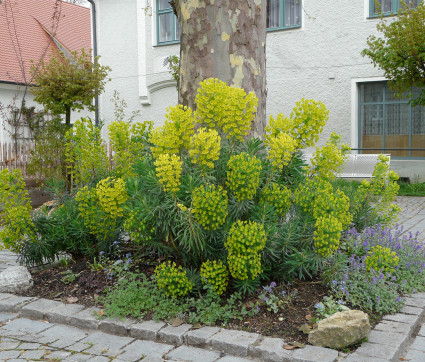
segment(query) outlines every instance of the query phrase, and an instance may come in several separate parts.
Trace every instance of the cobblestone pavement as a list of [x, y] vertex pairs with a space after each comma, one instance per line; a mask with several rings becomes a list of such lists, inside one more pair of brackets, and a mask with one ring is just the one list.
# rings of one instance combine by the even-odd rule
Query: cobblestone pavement
[[396, 200], [398, 205], [401, 207], [402, 211], [400, 214], [398, 224], [403, 225], [405, 233], [412, 232], [412, 234], [419, 233], [419, 238], [425, 241], [425, 197], [412, 197], [398, 196]]

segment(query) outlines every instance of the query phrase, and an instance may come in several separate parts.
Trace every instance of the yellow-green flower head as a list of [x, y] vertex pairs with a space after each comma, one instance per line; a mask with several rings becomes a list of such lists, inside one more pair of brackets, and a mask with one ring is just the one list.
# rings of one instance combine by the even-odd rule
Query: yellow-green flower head
[[271, 187], [267, 187], [267, 188], [263, 190], [262, 201], [269, 204], [274, 206], [277, 212], [281, 217], [285, 216], [291, 205], [292, 201], [292, 194], [290, 190], [285, 186], [281, 186], [275, 183], [272, 183]]
[[226, 265], [223, 264], [221, 260], [217, 261], [215, 260], [213, 261], [208, 261], [203, 263], [200, 270], [200, 274], [202, 279], [203, 284], [208, 284], [213, 286], [215, 292], [219, 295], [223, 294], [226, 291], [228, 283], [229, 275]]
[[228, 252], [228, 263], [230, 272], [233, 277], [241, 280], [250, 279], [254, 279], [261, 271], [261, 252], [264, 248], [266, 244], [266, 236], [264, 226], [255, 222], [239, 220], [232, 225], [225, 243], [225, 246]]
[[177, 267], [175, 262], [164, 262], [154, 269], [155, 271], [157, 282], [159, 289], [163, 289], [167, 295], [171, 295], [177, 298], [188, 294], [192, 290], [193, 286], [187, 277], [186, 271], [183, 270], [181, 266]]
[[280, 114], [277, 115], [276, 119], [272, 116], [270, 116], [268, 124], [265, 129], [267, 136], [271, 137], [275, 137], [282, 133], [289, 134], [291, 133], [292, 127], [292, 120], [280, 113]]
[[97, 184], [96, 189], [96, 194], [101, 206], [106, 213], [110, 214], [113, 219], [123, 216], [123, 211], [122, 205], [127, 201], [128, 197], [125, 187], [124, 181], [120, 178], [116, 179], [109, 177], [102, 180]]
[[227, 174], [227, 179], [226, 183], [237, 200], [240, 201], [247, 199], [248, 200], [252, 199], [255, 195], [260, 182], [260, 175], [262, 168], [261, 161], [254, 156], [251, 156], [245, 152], [231, 157], [227, 164], [228, 169]]
[[204, 168], [214, 169], [214, 164], [213, 162], [219, 159], [220, 151], [221, 138], [218, 134], [216, 130], [212, 129], [208, 130], [205, 128], [200, 128], [196, 134], [192, 136], [190, 144], [189, 153], [193, 163], [194, 163]]
[[166, 120], [163, 126], [152, 130], [150, 137], [150, 142], [154, 145], [150, 148], [155, 159], [157, 159], [160, 154], [177, 154], [181, 153], [183, 149], [189, 148], [190, 140], [194, 133], [195, 119], [191, 109], [185, 106], [180, 105], [167, 108]]
[[367, 270], [373, 269], [377, 272], [390, 273], [394, 273], [395, 269], [399, 263], [399, 258], [396, 253], [389, 248], [378, 245], [371, 248], [368, 253], [366, 257], [365, 262]]
[[209, 78], [200, 83], [196, 98], [197, 109], [196, 113], [199, 123], [207, 125], [209, 128], [216, 129], [218, 132], [226, 134], [229, 139], [236, 139], [242, 141], [244, 137], [248, 134], [251, 128], [251, 124], [255, 116], [258, 100], [253, 92], [247, 94], [243, 89], [229, 86], [224, 82], [217, 79]]
[[181, 183], [182, 162], [177, 155], [163, 154], [159, 154], [154, 164], [156, 168], [156, 174], [165, 192], [170, 192], [174, 194], [179, 191]]
[[298, 187], [294, 193], [295, 202], [306, 212], [312, 213], [313, 212], [316, 196], [323, 193], [328, 195], [333, 193], [333, 188], [331, 183], [327, 181], [320, 178], [308, 178], [304, 183], [300, 183]]
[[342, 226], [338, 219], [330, 215], [326, 215], [317, 219], [315, 224], [314, 239], [314, 243], [316, 252], [323, 257], [327, 257], [334, 254], [338, 249], [340, 241]]
[[348, 156], [347, 153], [350, 149], [348, 145], [344, 144], [341, 144], [341, 136], [336, 134], [337, 133], [332, 133], [325, 146], [318, 148], [313, 157], [311, 161], [312, 163], [312, 174], [313, 174], [324, 179], [331, 180], [335, 178], [337, 173], [341, 172], [342, 167]]
[[292, 137], [288, 134], [282, 132], [275, 136], [273, 135], [266, 135], [266, 143], [269, 147], [268, 154], [268, 158], [271, 162], [274, 167], [280, 170], [282, 170], [284, 166], [288, 165], [297, 149], [297, 141]]
[[132, 241], [138, 243], [144, 242], [148, 242], [152, 240], [152, 236], [154, 229], [150, 228], [142, 218], [140, 218], [140, 214], [132, 210], [126, 217], [125, 221], [123, 225], [124, 230], [128, 233]]
[[292, 137], [298, 141], [300, 147], [313, 147], [318, 140], [321, 133], [329, 117], [329, 112], [323, 103], [319, 101], [302, 99], [301, 101], [297, 102], [291, 115], [291, 119], [292, 123], [291, 132]]
[[207, 230], [215, 230], [224, 224], [228, 213], [227, 209], [228, 201], [227, 193], [221, 186], [217, 187], [211, 184], [209, 185], [202, 185], [195, 189], [193, 193], [193, 207], [192, 211], [194, 214], [197, 221]]
[[332, 216], [338, 220], [341, 224], [343, 229], [347, 229], [345, 228], [352, 223], [352, 216], [350, 212], [350, 200], [348, 196], [342, 191], [338, 189], [335, 193], [332, 188], [327, 187], [320, 190], [319, 189], [316, 195], [313, 207], [313, 215], [316, 219], [326, 215]]

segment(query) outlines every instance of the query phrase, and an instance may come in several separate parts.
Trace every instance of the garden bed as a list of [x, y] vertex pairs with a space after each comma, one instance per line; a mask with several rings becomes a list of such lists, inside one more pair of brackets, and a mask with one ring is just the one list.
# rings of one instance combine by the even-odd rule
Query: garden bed
[[[226, 328], [258, 333], [265, 336], [278, 337], [290, 342], [307, 343], [308, 335], [303, 331], [308, 331], [308, 326], [312, 326], [314, 321], [315, 305], [323, 300], [324, 295], [329, 295], [329, 291], [319, 280], [309, 281], [296, 280], [289, 285], [275, 287], [280, 291], [284, 290], [286, 294], [291, 296], [286, 305], [277, 313], [269, 312], [263, 302], [256, 297], [261, 293], [262, 287], [253, 296], [244, 298], [243, 303], [247, 306], [251, 304], [260, 304], [260, 311], [252, 316], [246, 316], [241, 320], [235, 319], [226, 324]], [[61, 265], [31, 272], [35, 285], [29, 290], [20, 295], [49, 299], [74, 304], [79, 304], [89, 307], [95, 306], [101, 308], [105, 308], [102, 299], [107, 289], [115, 284], [116, 279], [110, 279], [104, 270], [97, 271], [90, 269], [90, 264], [85, 258], [72, 262], [68, 265]], [[151, 263], [138, 262], [134, 267], [148, 276], [153, 275], [154, 267]], [[375, 325], [380, 319], [380, 315], [371, 315], [371, 324]], [[142, 318], [148, 320], [152, 318], [152, 313], [148, 313]]]

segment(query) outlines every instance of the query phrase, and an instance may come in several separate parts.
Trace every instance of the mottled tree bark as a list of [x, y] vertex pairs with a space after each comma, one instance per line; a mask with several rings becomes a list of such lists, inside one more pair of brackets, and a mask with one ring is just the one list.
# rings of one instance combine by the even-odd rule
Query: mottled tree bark
[[194, 108], [196, 92], [200, 82], [211, 77], [220, 79], [229, 85], [244, 88], [247, 92], [254, 91], [259, 100], [256, 117], [252, 126], [254, 135], [262, 135], [266, 124], [266, 59], [265, 55], [266, 43], [266, 8], [267, 0], [174, 0], [173, 5], [181, 26], [180, 59], [179, 103]]

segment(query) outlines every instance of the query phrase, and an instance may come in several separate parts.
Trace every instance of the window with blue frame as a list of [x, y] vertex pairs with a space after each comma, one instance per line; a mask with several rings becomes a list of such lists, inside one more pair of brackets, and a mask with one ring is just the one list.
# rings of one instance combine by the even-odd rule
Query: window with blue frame
[[269, 31], [274, 30], [290, 28], [299, 27], [301, 26], [301, 0], [267, 0], [267, 28]]
[[157, 0], [157, 41], [158, 45], [178, 43], [180, 40], [180, 25], [178, 20], [176, 16], [174, 15], [173, 10], [170, 4], [170, 0]]
[[370, 0], [370, 17], [376, 17], [382, 15], [386, 16], [389, 15], [394, 15], [398, 13], [399, 9], [403, 6], [403, 1], [407, 5], [413, 7], [417, 7], [421, 0]]
[[[359, 147], [363, 149], [374, 149], [372, 150], [364, 150], [363, 153], [385, 153], [390, 154], [394, 157], [412, 158], [425, 157], [425, 152], [417, 149], [425, 149], [425, 107], [421, 106], [417, 106], [413, 107], [409, 102], [406, 96], [402, 98], [397, 98], [395, 94], [389, 87], [387, 82], [370, 82], [359, 84]], [[418, 89], [413, 89], [414, 96], [420, 93]]]

